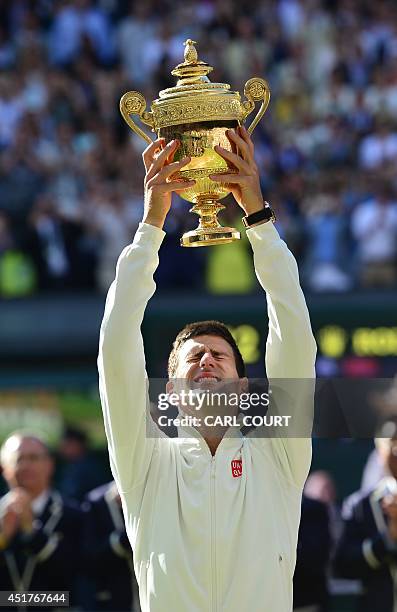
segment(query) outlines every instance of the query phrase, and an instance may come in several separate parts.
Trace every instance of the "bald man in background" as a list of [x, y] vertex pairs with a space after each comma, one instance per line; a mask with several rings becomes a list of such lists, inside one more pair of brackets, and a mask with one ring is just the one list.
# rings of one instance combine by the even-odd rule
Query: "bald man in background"
[[73, 585], [77, 575], [80, 556], [79, 548], [81, 539], [82, 514], [79, 509], [63, 499], [59, 493], [51, 488], [51, 482], [54, 470], [54, 463], [47, 446], [38, 436], [15, 432], [3, 444], [0, 451], [0, 460], [3, 476], [9, 488], [9, 492], [0, 500], [0, 584], [2, 590], [41, 591], [70, 591], [71, 605], [73, 601]]

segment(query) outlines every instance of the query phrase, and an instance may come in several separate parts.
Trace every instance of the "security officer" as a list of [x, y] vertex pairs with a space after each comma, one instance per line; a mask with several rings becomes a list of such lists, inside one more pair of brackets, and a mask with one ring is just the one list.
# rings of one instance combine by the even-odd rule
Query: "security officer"
[[19, 433], [13, 433], [3, 444], [0, 451], [0, 460], [3, 476], [9, 488], [9, 492], [0, 500], [0, 582], [2, 590], [19, 591], [70, 591], [70, 605], [75, 601], [74, 587], [79, 568], [82, 514], [78, 507], [66, 502], [59, 493], [51, 488], [54, 464], [46, 444], [38, 436]]

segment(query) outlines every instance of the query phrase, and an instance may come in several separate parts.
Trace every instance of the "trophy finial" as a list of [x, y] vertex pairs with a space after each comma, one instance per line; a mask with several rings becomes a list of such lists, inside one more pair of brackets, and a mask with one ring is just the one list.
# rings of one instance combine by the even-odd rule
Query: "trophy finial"
[[[207, 79], [206, 75], [214, 69], [205, 62], [199, 60], [197, 51], [194, 45], [197, 45], [196, 41], [188, 38], [183, 44], [185, 48], [184, 53], [184, 62], [176, 66], [171, 72], [171, 74], [180, 78], [181, 79]], [[178, 81], [178, 85], [182, 85], [183, 83]]]
[[196, 49], [194, 45], [198, 44], [196, 43], [198, 42], [191, 40], [193, 39], [188, 39], [183, 43], [185, 47], [184, 56], [185, 63], [189, 64], [196, 63], [198, 60], [198, 54]]

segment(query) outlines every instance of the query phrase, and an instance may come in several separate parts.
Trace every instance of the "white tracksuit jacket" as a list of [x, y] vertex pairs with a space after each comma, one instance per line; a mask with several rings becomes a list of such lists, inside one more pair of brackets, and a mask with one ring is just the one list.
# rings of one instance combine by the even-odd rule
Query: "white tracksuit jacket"
[[[101, 331], [99, 359], [100, 390], [112, 471], [121, 493], [127, 532], [134, 551], [134, 565], [139, 587], [142, 612], [290, 612], [292, 608], [292, 579], [294, 571], [302, 489], [311, 462], [311, 443], [309, 439], [243, 437], [240, 432], [223, 439], [213, 457], [205, 441], [195, 429], [183, 432], [184, 438], [146, 437], [146, 379], [144, 349], [140, 329], [146, 305], [155, 290], [153, 275], [158, 264], [158, 251], [165, 234], [162, 230], [146, 224], [141, 224], [131, 245], [124, 249], [117, 264], [116, 277], [109, 291]], [[267, 293], [269, 328], [266, 351], [266, 365], [268, 378], [314, 378], [315, 344], [294, 258], [270, 222], [248, 229], [247, 233], [253, 249], [255, 269], [260, 283]], [[242, 476], [233, 478], [230, 462], [235, 458], [242, 459]]]

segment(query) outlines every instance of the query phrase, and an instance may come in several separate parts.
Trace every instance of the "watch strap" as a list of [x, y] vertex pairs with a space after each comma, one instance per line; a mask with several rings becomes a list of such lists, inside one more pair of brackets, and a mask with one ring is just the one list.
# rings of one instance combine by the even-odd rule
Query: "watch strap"
[[255, 224], [263, 221], [266, 222], [271, 220], [273, 223], [277, 220], [273, 210], [267, 202], [264, 202], [264, 208], [242, 218], [243, 225], [248, 228]]

